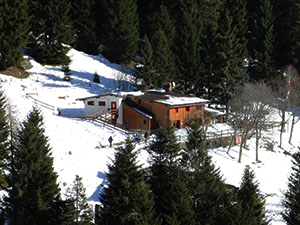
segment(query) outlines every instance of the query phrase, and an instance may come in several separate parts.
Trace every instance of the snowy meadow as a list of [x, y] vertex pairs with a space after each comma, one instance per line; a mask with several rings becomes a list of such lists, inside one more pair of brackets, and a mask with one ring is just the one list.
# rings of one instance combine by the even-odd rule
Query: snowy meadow
[[[30, 75], [27, 79], [19, 79], [12, 77], [0, 75], [2, 89], [9, 100], [15, 111], [15, 117], [21, 123], [35, 104], [40, 108], [44, 119], [46, 134], [49, 138], [49, 142], [51, 146], [54, 159], [54, 167], [59, 176], [59, 182], [63, 193], [71, 186], [76, 174], [82, 177], [88, 199], [91, 204], [99, 203], [99, 193], [107, 182], [106, 177], [107, 167], [114, 155], [114, 148], [109, 148], [108, 137], [113, 136], [114, 147], [125, 142], [127, 135], [102, 124], [87, 120], [83, 120], [77, 117], [83, 114], [84, 106], [82, 102], [77, 99], [120, 90], [120, 75], [130, 70], [115, 64], [111, 64], [102, 56], [90, 56], [72, 49], [68, 54], [72, 61], [70, 65], [72, 81], [63, 81], [64, 74], [59, 67], [43, 66], [30, 59], [33, 66], [29, 71]], [[260, 145], [259, 158], [261, 162], [256, 164], [255, 157], [255, 137], [248, 141], [249, 150], [243, 149], [242, 163], [238, 163], [239, 146], [235, 146], [230, 150], [230, 155], [226, 154], [227, 146], [208, 150], [216, 166], [220, 168], [221, 173], [228, 184], [239, 186], [245, 165], [249, 165], [254, 171], [262, 193], [266, 199], [266, 205], [267, 215], [272, 225], [285, 224], [280, 215], [282, 210], [281, 201], [283, 194], [287, 187], [287, 182], [291, 169], [291, 156], [283, 152], [295, 153], [300, 145], [300, 123], [296, 125], [292, 141], [292, 145], [288, 144], [290, 128], [288, 123], [283, 138], [283, 148], [278, 148], [279, 136], [279, 128], [275, 127], [264, 133]], [[147, 165], [147, 153], [141, 150], [139, 160], [141, 164]], [[53, 106], [54, 110], [40, 106], [34, 99]], [[93, 76], [96, 72], [100, 77], [100, 83], [93, 83]], [[130, 76], [125, 75], [128, 81], [125, 91], [131, 91]], [[183, 141], [185, 139], [185, 130], [178, 130], [177, 133]], [[267, 151], [266, 141], [274, 145], [273, 151]], [[142, 142], [136, 145], [136, 149], [141, 149], [145, 146]], [[279, 117], [276, 113], [275, 120], [279, 121]], [[217, 126], [209, 129], [219, 129]], [[61, 115], [56, 112], [59, 108]]]

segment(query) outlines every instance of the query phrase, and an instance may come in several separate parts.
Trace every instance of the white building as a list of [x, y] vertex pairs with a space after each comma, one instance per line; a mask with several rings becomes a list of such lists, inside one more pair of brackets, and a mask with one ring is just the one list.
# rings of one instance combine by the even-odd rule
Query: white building
[[122, 101], [124, 97], [124, 96], [119, 95], [110, 93], [112, 94], [108, 94], [93, 96], [84, 98], [76, 99], [82, 101], [83, 101], [85, 105], [85, 116], [97, 117], [98, 116], [106, 114], [106, 115], [110, 115], [112, 120], [113, 121], [119, 124], [122, 124], [123, 117], [122, 106]]

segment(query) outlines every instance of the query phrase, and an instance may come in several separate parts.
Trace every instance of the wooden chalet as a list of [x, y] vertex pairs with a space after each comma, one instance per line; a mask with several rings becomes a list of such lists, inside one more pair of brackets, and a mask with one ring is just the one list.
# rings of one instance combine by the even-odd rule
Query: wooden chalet
[[102, 119], [106, 114], [113, 124], [117, 124], [128, 130], [136, 129], [147, 130], [152, 130], [160, 127], [167, 128], [169, 121], [176, 128], [180, 129], [188, 126], [192, 119], [197, 118], [201, 119], [203, 124], [205, 121], [205, 117], [204, 104], [209, 102], [207, 100], [200, 98], [167, 91], [154, 91], [127, 93], [122, 95], [118, 94], [109, 94], [101, 95], [78, 99], [84, 102], [85, 106], [85, 114], [89, 119], [101, 117]]
[[123, 107], [123, 122], [128, 129], [132, 129], [141, 128], [149, 130], [156, 129], [160, 127], [166, 128], [169, 122], [170, 121], [173, 126], [178, 129], [186, 127], [190, 123], [193, 118], [199, 118], [204, 123], [205, 119], [204, 112], [204, 104], [208, 102], [208, 100], [203, 99], [182, 94], [164, 91], [149, 91], [141, 95], [127, 95], [125, 103]]

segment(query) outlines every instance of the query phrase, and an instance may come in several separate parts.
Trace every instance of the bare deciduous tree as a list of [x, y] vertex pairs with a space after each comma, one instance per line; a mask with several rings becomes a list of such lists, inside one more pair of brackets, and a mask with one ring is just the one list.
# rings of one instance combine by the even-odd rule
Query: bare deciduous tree
[[300, 117], [298, 116], [297, 118], [297, 110], [299, 109], [300, 105], [300, 77], [298, 72], [296, 68], [290, 65], [286, 68], [286, 72], [290, 78], [290, 83], [288, 84], [290, 89], [290, 94], [289, 99], [291, 112], [292, 120], [290, 133], [289, 140], [289, 144], [291, 144], [292, 137], [294, 128], [294, 126], [298, 121], [299, 123]]
[[236, 124], [234, 127], [240, 129], [241, 141], [238, 162], [241, 162], [242, 156], [242, 151], [247, 139], [250, 132], [254, 130], [256, 137], [256, 161], [258, 161], [258, 148], [259, 140], [261, 137], [261, 131], [267, 129], [270, 122], [268, 119], [270, 114], [272, 110], [273, 95], [270, 89], [263, 83], [248, 83], [243, 87], [239, 88], [235, 93], [233, 98], [229, 102], [230, 113], [232, 117]]

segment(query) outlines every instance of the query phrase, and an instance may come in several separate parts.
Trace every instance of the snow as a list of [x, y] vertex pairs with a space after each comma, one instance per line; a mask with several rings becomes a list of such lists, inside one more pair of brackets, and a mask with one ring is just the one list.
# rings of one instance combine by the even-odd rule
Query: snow
[[[83, 177], [83, 183], [86, 189], [86, 194], [90, 203], [94, 204], [99, 202], [99, 194], [103, 186], [107, 184], [106, 176], [107, 166], [114, 157], [114, 148], [109, 147], [108, 137], [112, 136], [114, 144], [123, 144], [127, 136], [123, 133], [101, 124], [91, 121], [74, 118], [84, 112], [83, 102], [75, 100], [83, 97], [118, 92], [115, 81], [117, 72], [124, 71], [124, 67], [115, 64], [111, 64], [102, 56], [90, 56], [72, 49], [69, 53], [72, 61], [70, 65], [72, 82], [63, 81], [64, 74], [59, 67], [40, 65], [32, 59], [33, 68], [29, 70], [30, 76], [26, 79], [18, 79], [0, 74], [2, 89], [16, 110], [16, 116], [19, 122], [23, 121], [32, 108], [36, 104], [34, 99], [50, 104], [61, 111], [60, 117], [56, 112], [40, 106], [45, 124], [46, 134], [49, 138], [49, 142], [52, 148], [55, 169], [58, 174], [58, 180], [63, 193], [72, 184], [76, 174]], [[262, 192], [266, 196], [266, 205], [267, 215], [271, 220], [271, 225], [280, 225], [285, 224], [280, 215], [282, 208], [280, 203], [284, 192], [287, 187], [287, 180], [291, 170], [291, 157], [283, 153], [285, 150], [292, 153], [296, 151], [300, 145], [299, 133], [300, 123], [295, 127], [292, 145], [288, 144], [288, 140], [290, 129], [289, 125], [283, 136], [283, 148], [278, 148], [279, 136], [279, 128], [274, 128], [264, 134], [264, 140], [274, 144], [274, 151], [267, 151], [262, 140], [259, 155], [260, 163], [255, 162], [255, 138], [248, 141], [249, 150], [243, 149], [242, 163], [237, 162], [239, 150], [239, 146], [235, 146], [230, 150], [230, 155], [226, 154], [227, 148], [220, 147], [208, 150], [216, 166], [220, 168], [222, 174], [227, 183], [239, 186], [245, 165], [249, 165], [254, 170]], [[140, 150], [139, 162], [147, 166], [147, 152], [143, 150], [145, 143], [135, 144], [137, 150]], [[212, 131], [228, 129], [225, 124], [216, 124], [209, 128]], [[175, 132], [182, 142], [186, 137], [186, 130], [182, 129]], [[94, 72], [99, 73], [101, 82], [97, 84], [92, 81]], [[185, 103], [198, 102], [198, 98], [179, 99]], [[178, 99], [171, 97], [166, 102], [172, 104], [179, 103]], [[278, 114], [276, 120], [279, 121]]]
[[208, 100], [196, 97], [178, 97], [167, 95], [164, 96], [169, 98], [167, 99], [161, 100], [163, 99], [156, 100], [154, 101], [159, 102], [168, 105], [179, 105], [192, 104], [201, 103], [205, 103], [209, 102]]

